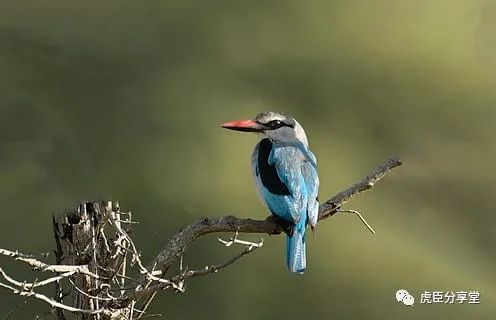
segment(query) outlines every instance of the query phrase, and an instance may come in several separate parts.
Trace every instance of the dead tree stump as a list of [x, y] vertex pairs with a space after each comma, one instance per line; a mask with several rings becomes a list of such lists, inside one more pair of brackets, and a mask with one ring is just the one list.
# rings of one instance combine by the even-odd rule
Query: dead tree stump
[[[130, 251], [128, 241], [121, 236], [120, 229], [130, 232], [131, 215], [128, 213], [121, 215], [118, 202], [107, 201], [82, 203], [74, 210], [53, 217], [53, 225], [56, 244], [55, 256], [57, 265], [86, 265], [93, 275], [79, 273], [72, 276], [70, 280], [73, 284], [65, 287], [61, 282], [56, 282], [56, 301], [84, 310], [95, 310], [108, 309], [108, 304], [119, 291], [124, 289], [126, 278], [127, 251]], [[76, 320], [109, 319], [130, 319], [130, 307], [106, 314], [74, 313], [68, 315], [61, 309], [57, 309], [57, 315], [59, 319], [65, 319], [69, 316]], [[120, 218], [125, 215], [124, 220]]]

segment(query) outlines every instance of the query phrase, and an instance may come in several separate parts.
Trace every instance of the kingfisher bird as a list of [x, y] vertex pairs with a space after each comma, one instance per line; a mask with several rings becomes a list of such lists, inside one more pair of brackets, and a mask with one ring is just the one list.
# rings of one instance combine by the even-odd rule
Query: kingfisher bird
[[252, 169], [258, 192], [266, 207], [279, 223], [287, 235], [287, 266], [290, 271], [302, 274], [306, 268], [306, 254], [305, 235], [308, 223], [314, 229], [317, 225], [319, 206], [318, 197], [319, 181], [316, 158], [309, 148], [308, 141], [304, 129], [294, 118], [281, 114], [269, 111], [258, 114], [253, 120], [232, 121], [220, 125], [224, 128], [238, 131], [259, 133], [263, 136], [252, 153]]

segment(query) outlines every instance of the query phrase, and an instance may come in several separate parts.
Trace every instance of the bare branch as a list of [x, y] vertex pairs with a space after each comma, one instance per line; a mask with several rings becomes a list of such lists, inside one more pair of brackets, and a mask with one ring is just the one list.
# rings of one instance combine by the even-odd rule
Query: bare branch
[[237, 260], [263, 246], [263, 239], [257, 243], [241, 240], [238, 239], [238, 233], [236, 230], [235, 236], [227, 241], [223, 240], [219, 238], [218, 240], [222, 243], [227, 247], [228, 247], [234, 244], [239, 244], [245, 246], [244, 250], [235, 256], [223, 263], [215, 265], [207, 266], [203, 269], [199, 270], [188, 270], [183, 273], [183, 277], [187, 278], [206, 275], [211, 273], [215, 273], [224, 268], [236, 262]]
[[[162, 275], [166, 274], [169, 269], [176, 260], [181, 258], [185, 250], [193, 241], [206, 234], [222, 232], [263, 233], [270, 234], [279, 234], [283, 231], [280, 225], [270, 216], [264, 220], [242, 219], [232, 216], [223, 216], [225, 217], [211, 218], [203, 217], [186, 227], [173, 237], [165, 247], [156, 257], [151, 264], [152, 268], [157, 268], [161, 271]], [[338, 212], [339, 208], [346, 203], [353, 197], [371, 188], [389, 172], [403, 164], [399, 158], [394, 157], [389, 159], [364, 178], [350, 187], [332, 197], [320, 205], [319, 210], [319, 220], [327, 218]], [[154, 290], [152, 294], [146, 297], [141, 309], [145, 312], [156, 292]], [[151, 283], [142, 278], [140, 281], [143, 286], [137, 287], [137, 291], [146, 290]]]
[[[128, 296], [124, 299], [119, 301], [114, 307], [120, 307], [136, 301], [143, 297], [153, 294], [160, 290], [171, 288], [184, 293], [184, 280], [188, 278], [196, 277], [218, 272], [220, 270], [236, 262], [237, 260], [263, 246], [263, 239], [258, 243], [241, 240], [238, 239], [238, 232], [236, 232], [234, 237], [226, 241], [219, 238], [218, 240], [227, 247], [236, 244], [242, 245], [246, 248], [238, 254], [223, 263], [219, 264], [206, 266], [202, 269], [196, 270], [180, 270], [181, 274], [172, 278], [171, 280], [166, 281], [162, 281], [158, 283], [136, 291]], [[138, 311], [142, 316], [147, 308], [146, 304], [142, 311]]]
[[101, 314], [112, 315], [111, 311], [107, 309], [102, 309], [92, 310], [77, 308], [57, 302], [57, 301], [42, 294], [37, 293], [32, 289], [37, 286], [30, 284], [26, 285], [22, 282], [15, 280], [9, 276], [0, 268], [0, 274], [10, 285], [0, 282], [0, 287], [7, 289], [20, 296], [27, 297], [33, 297], [37, 299], [41, 300], [47, 303], [51, 306], [72, 312], [76, 312], [86, 314]]
[[23, 288], [25, 290], [31, 290], [35, 288], [45, 286], [54, 282], [59, 281], [72, 275], [76, 273], [75, 271], [70, 271], [59, 275], [54, 277], [49, 278], [45, 280], [37, 282], [38, 281], [32, 282], [33, 283], [23, 281], [23, 282], [18, 281], [8, 276], [2, 268], [0, 268], [0, 275], [7, 281], [13, 285], [19, 287]]
[[375, 231], [365, 219], [358, 210], [349, 210], [351, 209], [343, 210], [340, 209], [335, 212], [350, 213], [355, 214], [361, 221], [368, 230], [373, 234], [377, 233]]
[[17, 261], [20, 261], [29, 265], [36, 270], [47, 271], [45, 272], [63, 273], [70, 272], [79, 273], [94, 277], [96, 279], [100, 278], [95, 273], [90, 272], [87, 265], [53, 265], [47, 264], [39, 260], [33, 258], [27, 255], [20, 253], [17, 251], [12, 251], [0, 248], [0, 255], [2, 255], [10, 257]]
[[[203, 217], [186, 227], [173, 237], [165, 247], [152, 262], [150, 266], [158, 266], [164, 275], [174, 262], [179, 259], [189, 245], [199, 237], [210, 233], [227, 232], [254, 233], [279, 234], [284, 231], [279, 225], [271, 216], [264, 220], [242, 219], [232, 216], [223, 216], [225, 217], [211, 218]], [[371, 188], [391, 170], [403, 164], [398, 158], [390, 158], [367, 176], [352, 186], [332, 197], [321, 205], [319, 209], [319, 220], [321, 220], [334, 215], [341, 206], [347, 202], [354, 196]]]

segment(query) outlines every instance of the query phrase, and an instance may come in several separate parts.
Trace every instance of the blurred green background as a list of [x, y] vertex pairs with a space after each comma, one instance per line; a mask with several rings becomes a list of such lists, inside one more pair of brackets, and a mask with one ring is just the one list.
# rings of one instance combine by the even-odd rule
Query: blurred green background
[[[361, 210], [378, 233], [373, 237], [354, 216], [338, 215], [321, 224], [315, 237], [309, 239], [308, 273], [301, 277], [285, 271], [285, 238], [265, 236], [265, 247], [217, 275], [191, 280], [185, 294], [162, 293], [151, 311], [164, 314], [166, 319], [394, 319], [496, 319], [495, 205], [496, 59], [496, 2], [491, 0], [375, 1], [93, 1], [25, 1], [3, 1], [0, 17], [0, 246], [36, 254], [54, 250], [50, 216], [83, 200], [106, 198], [120, 199], [123, 210], [131, 210], [140, 222], [134, 233], [137, 244], [143, 249], [144, 261], [149, 261], [176, 231], [201, 216], [235, 215], [258, 218], [267, 216], [256, 195], [249, 167], [251, 151], [257, 139], [254, 135], [223, 131], [218, 125], [227, 120], [252, 117], [260, 111], [271, 110], [291, 114], [305, 126], [312, 148], [318, 158], [323, 200], [351, 184], [391, 155], [399, 155], [406, 163], [372, 190], [353, 200], [347, 207]], [[0, 290], [0, 319], [14, 309], [18, 310], [10, 319], [53, 319], [44, 303], [15, 297]], [[237, 250], [222, 248], [213, 235], [199, 240], [187, 253], [185, 262], [192, 267], [223, 261]], [[479, 290], [481, 305], [417, 304], [423, 290]], [[411, 309], [394, 301], [394, 292], [401, 287], [410, 291], [418, 301]], [[32, 280], [30, 271], [1, 259], [0, 264], [13, 275]], [[255, 234], [244, 239], [259, 239]]]

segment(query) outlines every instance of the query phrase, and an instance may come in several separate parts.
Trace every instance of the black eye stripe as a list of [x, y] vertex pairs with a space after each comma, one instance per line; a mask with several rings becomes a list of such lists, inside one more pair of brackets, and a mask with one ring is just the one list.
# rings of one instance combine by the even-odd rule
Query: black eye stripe
[[255, 120], [255, 122], [265, 127], [266, 129], [264, 130], [275, 130], [285, 126], [287, 127], [294, 128], [295, 126], [294, 121], [290, 120], [281, 120], [275, 119], [277, 120], [272, 120], [267, 122], [263, 122], [259, 120]]
[[287, 125], [283, 122], [279, 120], [274, 120], [270, 121], [267, 125], [272, 129], [276, 129]]

